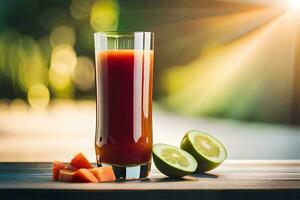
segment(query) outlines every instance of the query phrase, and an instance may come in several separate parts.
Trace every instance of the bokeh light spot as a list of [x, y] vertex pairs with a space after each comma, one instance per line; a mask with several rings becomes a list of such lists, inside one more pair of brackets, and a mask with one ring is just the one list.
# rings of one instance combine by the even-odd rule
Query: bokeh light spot
[[43, 54], [39, 45], [33, 38], [28, 36], [24, 36], [15, 41], [10, 47], [9, 52], [10, 68], [15, 70], [14, 75], [16, 85], [19, 83], [23, 91], [27, 91], [30, 86], [41, 83], [46, 84], [48, 83], [47, 76], [48, 68], [44, 59]]
[[77, 88], [83, 91], [85, 91], [89, 90], [93, 87], [94, 81], [94, 65], [91, 59], [87, 57], [78, 57], [78, 61], [75, 69], [72, 74], [72, 78]]
[[[57, 90], [64, 90], [68, 88], [71, 83], [70, 75], [68, 71], [63, 69], [64, 68], [62, 64], [62, 66], [56, 65], [58, 67], [51, 67], [49, 71], [49, 81], [52, 87]], [[56, 70], [59, 69], [60, 67], [60, 70]]]
[[113, 0], [107, 0], [103, 1], [96, 1], [93, 6], [91, 12], [90, 21], [91, 25], [95, 31], [114, 30], [116, 30], [118, 26], [119, 14], [119, 6], [117, 2]]
[[55, 47], [56, 45], [63, 44], [68, 44], [72, 46], [74, 46], [76, 39], [75, 31], [71, 27], [67, 26], [57, 26], [52, 32], [51, 31], [50, 40], [52, 47]]
[[48, 89], [45, 85], [41, 84], [38, 84], [34, 85], [29, 88], [27, 96], [29, 104], [34, 108], [37, 109], [45, 109], [49, 103], [50, 98], [50, 94]]
[[71, 83], [71, 79], [70, 74], [74, 71], [77, 61], [76, 53], [72, 47], [68, 45], [57, 45], [52, 52], [51, 61], [49, 72], [49, 79], [51, 86], [58, 90], [63, 90], [67, 88]]
[[76, 65], [77, 59], [75, 50], [70, 46], [68, 45], [58, 45], [53, 49], [51, 59], [51, 66], [49, 67], [53, 67], [55, 68], [59, 71], [60, 70], [64, 71], [62, 70], [68, 69], [69, 72], [72, 72], [74, 69]]
[[70, 5], [70, 12], [72, 16], [76, 19], [80, 20], [87, 19], [89, 17], [90, 11], [92, 7], [93, 1], [91, 0], [73, 0]]

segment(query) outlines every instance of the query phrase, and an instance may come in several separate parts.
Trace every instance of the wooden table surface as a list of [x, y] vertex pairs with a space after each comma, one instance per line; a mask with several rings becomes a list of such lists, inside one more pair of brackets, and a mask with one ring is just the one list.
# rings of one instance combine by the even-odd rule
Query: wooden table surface
[[175, 199], [239, 199], [300, 199], [300, 160], [248, 161], [244, 160], [236, 161], [227, 161], [220, 167], [206, 174], [187, 176], [181, 179], [169, 179], [155, 170], [152, 171], [149, 179], [123, 182], [91, 184], [92, 183], [62, 183], [51, 181], [51, 163], [0, 163], [0, 199], [74, 199], [137, 199], [141, 200], [170, 198]]

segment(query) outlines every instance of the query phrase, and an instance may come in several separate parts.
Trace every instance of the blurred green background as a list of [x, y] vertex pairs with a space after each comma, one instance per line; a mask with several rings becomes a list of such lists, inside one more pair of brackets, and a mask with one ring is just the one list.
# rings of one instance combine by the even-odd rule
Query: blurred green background
[[154, 99], [158, 107], [179, 114], [198, 117], [203, 116], [251, 121], [298, 124], [300, 120], [299, 58], [299, 42], [298, 38], [299, 18], [291, 4], [274, 1], [262, 1], [248, 0], [240, 1], [228, 0], [221, 1], [199, 0], [183, 1], [177, 0], [145, 1], [133, 0], [126, 1], [108, 0], [53, 0], [49, 1], [35, 0], [0, 0], [0, 105], [25, 107], [29, 105], [33, 109], [43, 110], [51, 106], [53, 100], [62, 99], [95, 99], [93, 32], [108, 30], [137, 30], [154, 31], [156, 35], [155, 44], [155, 68]]
[[95, 120], [94, 47], [93, 32], [113, 30], [150, 31], [155, 32], [154, 100], [153, 119], [153, 141], [178, 145], [184, 133], [190, 129], [198, 130], [212, 134], [225, 144], [228, 152], [228, 159], [299, 159], [300, 145], [300, 25], [300, 0], [292, 0], [153, 0], [0, 0], [0, 161], [48, 161], [57, 160], [68, 161], [77, 151], [82, 151], [91, 161], [95, 161], [94, 144]]

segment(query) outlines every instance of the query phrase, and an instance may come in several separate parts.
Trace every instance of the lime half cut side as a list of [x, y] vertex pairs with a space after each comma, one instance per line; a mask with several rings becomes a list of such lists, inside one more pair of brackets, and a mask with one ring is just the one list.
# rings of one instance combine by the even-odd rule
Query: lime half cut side
[[209, 171], [217, 167], [226, 159], [227, 155], [226, 149], [225, 148], [223, 144], [218, 140], [212, 136], [208, 134], [193, 130], [187, 133], [182, 140], [181, 143], [180, 148], [188, 152], [197, 160], [198, 166], [196, 173], [204, 172]]
[[187, 152], [181, 149], [171, 145], [164, 144], [158, 143], [160, 144], [155, 144], [153, 147], [153, 157], [154, 163], [158, 170], [167, 176], [172, 177], [182, 177], [184, 176], [192, 173], [196, 170], [197, 166], [197, 161]]

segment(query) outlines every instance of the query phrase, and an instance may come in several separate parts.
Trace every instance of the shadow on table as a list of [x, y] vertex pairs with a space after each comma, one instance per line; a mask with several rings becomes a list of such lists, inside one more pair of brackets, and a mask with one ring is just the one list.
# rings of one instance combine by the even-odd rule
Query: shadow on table
[[218, 175], [207, 173], [201, 173], [197, 174], [188, 175], [190, 176], [198, 178], [218, 178]]
[[[187, 178], [172, 178], [166, 177], [164, 178], [152, 178], [147, 180], [147, 181], [151, 182], [171, 182], [186, 181], [194, 181], [194, 180]], [[146, 182], [146, 181], [145, 179], [144, 181]]]
[[197, 179], [194, 179], [190, 177], [199, 178], [218, 178], [218, 175], [207, 173], [200, 173], [198, 174], [194, 174], [190, 175], [180, 178], [172, 178], [168, 177], [162, 178], [155, 178], [140, 180], [143, 182], [170, 182], [187, 181], [197, 181]]

